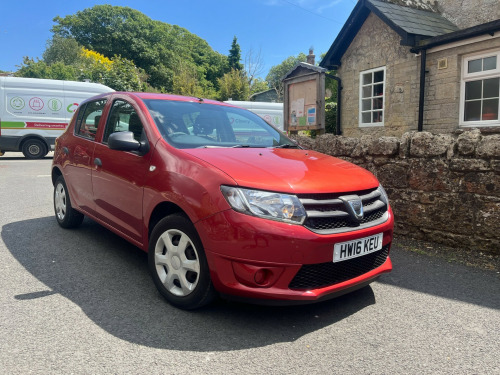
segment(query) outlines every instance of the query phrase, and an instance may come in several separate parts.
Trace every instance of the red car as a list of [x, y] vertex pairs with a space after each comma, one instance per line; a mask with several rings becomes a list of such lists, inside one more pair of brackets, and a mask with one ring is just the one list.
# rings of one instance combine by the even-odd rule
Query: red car
[[170, 303], [183, 309], [193, 309], [208, 304], [218, 294], [227, 298], [251, 300], [261, 303], [303, 303], [320, 301], [360, 288], [392, 269], [389, 253], [393, 234], [393, 216], [385, 191], [374, 176], [366, 170], [342, 160], [302, 148], [252, 112], [219, 102], [197, 98], [158, 94], [115, 92], [94, 97], [82, 103], [64, 134], [57, 139], [52, 169], [55, 215], [60, 227], [67, 228], [79, 226], [85, 215], [149, 253], [149, 268], [157, 288]]

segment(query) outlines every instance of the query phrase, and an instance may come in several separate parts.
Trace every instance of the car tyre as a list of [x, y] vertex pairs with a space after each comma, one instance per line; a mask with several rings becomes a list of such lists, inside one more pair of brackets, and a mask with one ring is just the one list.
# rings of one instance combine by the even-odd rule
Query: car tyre
[[151, 275], [158, 290], [169, 303], [181, 309], [190, 310], [202, 307], [213, 301], [216, 296], [216, 292], [211, 281], [207, 259], [200, 239], [192, 223], [184, 214], [173, 214], [164, 218], [156, 224], [151, 234], [148, 252], [148, 262]]
[[71, 201], [67, 187], [63, 177], [59, 176], [56, 181], [54, 188], [54, 206], [55, 216], [57, 221], [60, 226], [67, 229], [72, 228], [78, 227], [82, 222], [84, 218], [84, 215], [74, 209], [71, 204]]
[[31, 159], [39, 159], [44, 157], [48, 152], [46, 144], [42, 141], [38, 139], [28, 139], [23, 143], [22, 148], [22, 152], [26, 158]]

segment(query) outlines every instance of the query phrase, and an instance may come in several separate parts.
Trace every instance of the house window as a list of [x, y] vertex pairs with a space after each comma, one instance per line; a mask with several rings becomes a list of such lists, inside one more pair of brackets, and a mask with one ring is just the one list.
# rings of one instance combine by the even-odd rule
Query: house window
[[360, 127], [371, 126], [384, 126], [385, 92], [385, 75], [386, 69], [383, 67], [366, 71], [360, 72], [360, 106], [359, 125]]
[[499, 125], [500, 111], [499, 101], [500, 97], [500, 51], [480, 55], [465, 57], [463, 61], [461, 91], [461, 114], [460, 125], [465, 126], [486, 126]]

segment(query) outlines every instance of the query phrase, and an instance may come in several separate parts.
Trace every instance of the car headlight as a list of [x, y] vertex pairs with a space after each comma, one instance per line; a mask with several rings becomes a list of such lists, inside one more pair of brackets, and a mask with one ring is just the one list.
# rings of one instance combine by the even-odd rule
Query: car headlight
[[226, 186], [221, 186], [221, 190], [225, 198], [232, 208], [237, 211], [246, 214], [258, 217], [295, 224], [302, 224], [306, 217], [305, 209], [299, 200], [295, 195], [284, 194]]
[[389, 205], [389, 201], [388, 196], [385, 190], [382, 186], [383, 185], [379, 185], [378, 189], [377, 189], [381, 194], [381, 200], [387, 205]]

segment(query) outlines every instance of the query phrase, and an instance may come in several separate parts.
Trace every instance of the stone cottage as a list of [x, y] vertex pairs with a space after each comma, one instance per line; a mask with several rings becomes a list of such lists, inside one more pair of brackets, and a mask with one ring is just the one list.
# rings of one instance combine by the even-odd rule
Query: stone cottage
[[365, 135], [382, 136], [400, 136], [406, 132], [414, 130], [453, 134], [472, 128], [479, 128], [483, 133], [500, 132], [500, 0], [495, 0], [359, 0], [345, 24], [320, 64], [324, 68], [337, 71], [342, 87], [341, 113], [342, 135], [357, 137]]

